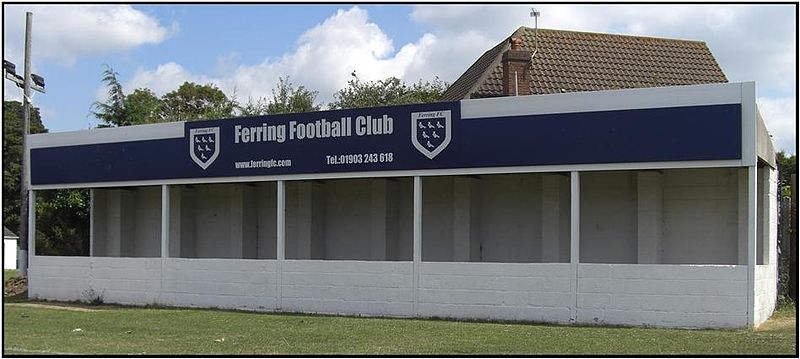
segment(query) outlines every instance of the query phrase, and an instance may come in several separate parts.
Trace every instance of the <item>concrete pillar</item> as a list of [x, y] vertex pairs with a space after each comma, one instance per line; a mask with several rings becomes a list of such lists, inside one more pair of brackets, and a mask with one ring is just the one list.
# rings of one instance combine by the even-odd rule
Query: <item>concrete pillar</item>
[[662, 173], [655, 171], [641, 171], [637, 173], [637, 235], [638, 263], [643, 264], [656, 264], [661, 263], [663, 228], [663, 194]]
[[453, 261], [459, 262], [480, 261], [479, 240], [477, 224], [478, 219], [476, 202], [478, 196], [477, 189], [477, 180], [471, 177], [458, 176], [453, 178]]
[[422, 182], [420, 176], [415, 176], [413, 182], [413, 262], [412, 269], [413, 273], [412, 278], [412, 307], [414, 315], [418, 314], [419, 282], [422, 247]]
[[36, 198], [37, 192], [33, 190], [29, 190], [28, 215], [28, 243], [27, 264], [29, 265], [33, 263], [33, 258], [35, 257], [36, 249]]
[[181, 247], [181, 243], [182, 225], [181, 221], [182, 217], [182, 198], [183, 190], [182, 186], [172, 186], [169, 190], [169, 229], [168, 234], [169, 236], [168, 253], [167, 257], [177, 258], [182, 256]]
[[748, 323], [751, 328], [755, 323], [755, 278], [757, 245], [757, 218], [758, 214], [757, 207], [757, 167], [754, 165], [747, 168], [747, 227], [746, 231], [747, 235], [747, 262], [748, 274], [747, 278], [748, 294], [747, 302], [748, 308]]
[[748, 177], [748, 172], [747, 168], [742, 168], [738, 169], [734, 169], [738, 185], [738, 193], [737, 197], [738, 201], [738, 215], [737, 219], [738, 227], [738, 265], [747, 265], [748, 237], [747, 231], [748, 221], [748, 189], [747, 185]]
[[570, 230], [570, 283], [571, 299], [569, 304], [570, 310], [570, 322], [573, 323], [577, 321], [577, 307], [578, 299], [577, 295], [578, 279], [578, 270], [580, 254], [580, 172], [574, 171], [570, 173], [570, 217], [571, 221]]
[[90, 199], [90, 204], [89, 202], [90, 207], [89, 230], [89, 257], [94, 256], [95, 244], [94, 245], [95, 237], [95, 202], [94, 204], [95, 196], [95, 189], [89, 189]]
[[561, 221], [560, 217], [561, 213], [560, 206], [560, 188], [561, 176], [554, 174], [547, 174], [542, 176], [541, 215], [541, 262], [559, 262], [560, 245], [560, 225]]
[[387, 256], [387, 224], [388, 220], [387, 215], [388, 206], [387, 199], [387, 184], [388, 180], [380, 178], [370, 180], [371, 188], [371, 205], [370, 220], [371, 226], [370, 239], [370, 259], [380, 261], [386, 260]]
[[161, 185], [161, 247], [160, 254], [161, 258], [168, 258], [170, 255], [170, 250], [169, 245], [171, 216], [170, 205], [171, 204], [170, 189], [170, 185]]
[[281, 180], [277, 182], [276, 201], [276, 263], [277, 261], [275, 281], [276, 285], [277, 308], [279, 311], [282, 307], [282, 269], [285, 258], [286, 228], [286, 185], [285, 181]]

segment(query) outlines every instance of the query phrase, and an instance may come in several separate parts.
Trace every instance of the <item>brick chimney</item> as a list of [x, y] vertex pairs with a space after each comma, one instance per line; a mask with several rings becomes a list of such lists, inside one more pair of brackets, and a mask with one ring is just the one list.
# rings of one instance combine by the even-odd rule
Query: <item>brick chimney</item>
[[521, 50], [522, 39], [513, 37], [509, 40], [511, 48], [503, 53], [502, 59], [503, 79], [503, 92], [505, 96], [526, 95], [530, 95], [530, 77], [531, 51]]

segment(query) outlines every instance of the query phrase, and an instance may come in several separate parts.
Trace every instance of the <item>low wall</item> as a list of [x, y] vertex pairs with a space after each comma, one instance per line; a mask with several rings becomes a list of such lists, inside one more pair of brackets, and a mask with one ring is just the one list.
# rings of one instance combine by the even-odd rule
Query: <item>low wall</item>
[[444, 262], [422, 262], [420, 268], [418, 314], [422, 316], [431, 316], [461, 318], [517, 320], [567, 323], [570, 318], [570, 263], [541, 264]]
[[355, 314], [397, 316], [413, 316], [412, 268], [412, 262], [329, 261], [313, 260], [287, 260], [282, 263], [281, 292], [282, 310], [290, 311], [342, 314]]
[[578, 269], [577, 322], [581, 323], [678, 327], [742, 327], [747, 325], [747, 266], [675, 265], [611, 264], [579, 264]]
[[[30, 269], [29, 295], [33, 298], [69, 301], [87, 299], [86, 291], [90, 289], [102, 295], [106, 302], [139, 305], [155, 304], [197, 307], [214, 307], [263, 311], [272, 310], [361, 315], [437, 317], [516, 320], [545, 322], [677, 327], [743, 327], [747, 325], [747, 266], [714, 265], [580, 264], [573, 279], [570, 263], [503, 263], [421, 262], [415, 274], [413, 262], [367, 261], [272, 260], [222, 259], [73, 257], [35, 256]], [[769, 282], [775, 266], [758, 266], [756, 279], [757, 303], [765, 303], [756, 314], [758, 323], [771, 313]], [[414, 275], [418, 275], [418, 288], [414, 287]], [[577, 288], [571, 287], [571, 279], [577, 280]]]
[[257, 310], [275, 310], [277, 303], [277, 276], [275, 260], [215, 259], [192, 259], [170, 258], [164, 260], [163, 283], [159, 302], [165, 305], [199, 307], [214, 307], [234, 309]]

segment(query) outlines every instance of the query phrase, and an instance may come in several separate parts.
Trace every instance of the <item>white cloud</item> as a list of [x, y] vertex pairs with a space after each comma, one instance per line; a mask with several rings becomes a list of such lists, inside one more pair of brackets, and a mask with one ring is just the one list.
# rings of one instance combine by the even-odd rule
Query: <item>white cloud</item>
[[164, 27], [154, 18], [127, 5], [4, 5], [4, 49], [7, 59], [18, 64], [22, 63], [25, 22], [25, 11], [33, 12], [33, 47], [32, 52], [37, 61], [52, 60], [65, 65], [72, 65], [79, 56], [102, 54], [112, 52], [123, 52], [145, 44], [158, 44], [177, 29], [177, 24], [173, 24], [169, 29]]
[[435, 41], [435, 36], [425, 35], [414, 43], [405, 44], [396, 53], [393, 42], [376, 24], [369, 21], [367, 11], [357, 7], [346, 10], [340, 10], [299, 37], [295, 50], [278, 58], [267, 58], [260, 63], [252, 65], [240, 65], [233, 68], [230, 62], [238, 58], [235, 54], [220, 58], [217, 64], [231, 70], [228, 77], [211, 77], [187, 72], [182, 66], [173, 62], [163, 64], [152, 70], [139, 69], [126, 84], [124, 88], [149, 87], [159, 94], [175, 89], [184, 81], [194, 81], [200, 83], [213, 83], [230, 95], [235, 91], [240, 99], [251, 97], [268, 97], [280, 76], [290, 76], [293, 82], [320, 91], [320, 101], [329, 101], [334, 92], [346, 85], [354, 70], [361, 80], [374, 80], [392, 76], [405, 77], [407, 71], [423, 74], [424, 60], [422, 56]]
[[796, 143], [797, 120], [796, 99], [790, 97], [774, 98], [758, 97], [757, 102], [760, 112], [773, 139], [776, 150], [783, 150], [789, 153], [795, 153]]

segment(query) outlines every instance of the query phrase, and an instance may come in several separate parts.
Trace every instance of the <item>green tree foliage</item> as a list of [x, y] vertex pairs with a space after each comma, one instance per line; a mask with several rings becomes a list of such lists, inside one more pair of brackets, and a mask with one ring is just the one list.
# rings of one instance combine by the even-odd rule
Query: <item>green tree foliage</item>
[[161, 106], [160, 117], [162, 121], [187, 121], [207, 119], [215, 119], [229, 117], [233, 116], [235, 107], [235, 101], [230, 100], [222, 91], [212, 84], [202, 85], [190, 82], [186, 82], [177, 89], [164, 95], [161, 100]]
[[348, 81], [348, 86], [334, 93], [334, 101], [329, 104], [330, 109], [341, 109], [419, 103], [428, 103], [438, 101], [441, 95], [448, 87], [447, 83], [437, 78], [430, 82], [421, 80], [410, 85], [398, 78], [392, 77], [383, 80], [364, 82], [354, 75], [352, 80]]
[[272, 89], [272, 99], [270, 100], [263, 98], [256, 100], [250, 99], [243, 105], [238, 105], [239, 116], [255, 116], [320, 111], [320, 106], [314, 103], [319, 92], [306, 89], [303, 85], [295, 88], [288, 78], [280, 77], [277, 89]]
[[90, 198], [88, 189], [58, 189], [58, 190], [37, 191], [37, 221], [36, 225], [37, 233], [36, 250], [38, 255], [88, 255], [89, 243], [89, 225], [90, 221], [89, 204]]
[[[21, 164], [22, 160], [22, 129], [23, 107], [22, 103], [18, 101], [3, 101], [3, 142], [2, 146], [3, 158], [3, 205], [3, 225], [16, 233], [19, 229]], [[38, 108], [32, 108], [30, 119], [30, 133], [43, 133], [48, 131], [43, 126]]]
[[787, 155], [785, 152], [781, 151], [776, 153], [776, 160], [779, 173], [779, 186], [782, 195], [789, 196], [789, 187], [790, 179], [792, 174], [797, 174], [797, 168], [796, 155]]
[[128, 115], [125, 106], [125, 97], [122, 86], [118, 79], [118, 74], [109, 65], [104, 65], [102, 82], [107, 86], [107, 99], [105, 102], [95, 101], [92, 105], [91, 113], [97, 118], [104, 122], [97, 127], [113, 127], [124, 126], [133, 124]]
[[130, 119], [130, 124], [143, 124], [160, 122], [160, 113], [162, 105], [161, 101], [151, 90], [144, 88], [134, 90], [131, 94], [125, 96], [124, 103], [126, 111], [126, 116]]

